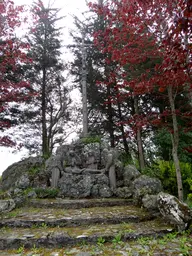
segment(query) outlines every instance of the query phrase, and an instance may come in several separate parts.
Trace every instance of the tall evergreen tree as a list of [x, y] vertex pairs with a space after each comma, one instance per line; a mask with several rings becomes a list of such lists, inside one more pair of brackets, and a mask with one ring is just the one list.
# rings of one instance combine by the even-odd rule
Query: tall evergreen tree
[[26, 114], [34, 124], [37, 133], [41, 125], [41, 150], [43, 155], [47, 157], [51, 154], [55, 144], [61, 141], [61, 138], [64, 137], [63, 130], [64, 123], [70, 120], [69, 110], [69, 106], [71, 102], [69, 95], [69, 89], [66, 85], [66, 80], [64, 76], [64, 71], [66, 71], [66, 67], [61, 58], [62, 53], [61, 36], [61, 28], [59, 28], [57, 22], [63, 18], [57, 16], [60, 9], [49, 7], [51, 6], [45, 7], [42, 1], [39, 1], [34, 4], [32, 10], [32, 15], [36, 17], [36, 21], [30, 35], [27, 38], [30, 45], [30, 56], [33, 60], [32, 64], [25, 67], [26, 71], [26, 75], [29, 79], [33, 87], [37, 94], [35, 100], [31, 103], [33, 107], [31, 111], [26, 111]]

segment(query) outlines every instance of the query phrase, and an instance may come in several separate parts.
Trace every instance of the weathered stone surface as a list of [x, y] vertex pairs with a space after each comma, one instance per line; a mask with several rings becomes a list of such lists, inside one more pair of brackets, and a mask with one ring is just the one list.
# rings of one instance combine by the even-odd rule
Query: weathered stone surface
[[50, 208], [38, 209], [34, 210], [31, 208], [24, 208], [19, 211], [13, 211], [14, 217], [5, 214], [0, 220], [0, 228], [5, 226], [12, 227], [22, 227], [29, 228], [35, 225], [38, 227], [46, 226], [53, 227], [74, 227], [86, 225], [96, 224], [115, 224], [124, 222], [128, 222], [137, 223], [140, 221], [142, 222], [154, 219], [152, 216], [145, 211], [140, 209], [141, 208], [128, 204], [130, 205], [122, 206], [104, 207], [103, 209], [99, 207], [88, 208], [83, 210], [82, 208], [76, 209], [70, 210], [72, 209], [54, 209]]
[[70, 147], [70, 145], [66, 144], [67, 145], [62, 145], [58, 147], [56, 151], [56, 155], [58, 155], [62, 156], [63, 160], [64, 159], [69, 151]]
[[121, 188], [117, 188], [115, 192], [115, 195], [120, 198], [131, 198], [133, 194], [132, 190], [128, 187], [119, 187]]
[[30, 186], [30, 182], [29, 175], [27, 173], [23, 174], [20, 178], [20, 180], [19, 178], [15, 184], [16, 187], [20, 189], [25, 189], [29, 187]]
[[102, 184], [104, 185], [100, 184], [96, 184], [95, 186], [94, 184], [91, 190], [91, 197], [99, 198], [98, 197], [104, 198], [108, 198], [112, 196], [113, 194], [113, 193], [110, 188], [106, 185]]
[[62, 209], [78, 209], [83, 208], [100, 207], [107, 208], [105, 207], [116, 206], [121, 207], [125, 206], [132, 205], [132, 200], [115, 198], [109, 198], [111, 199], [105, 198], [100, 199], [98, 198], [79, 199], [75, 199], [69, 200], [71, 199], [64, 199], [58, 198], [56, 199], [44, 199], [38, 200], [40, 199], [34, 199], [28, 200], [27, 205], [27, 206], [44, 209], [45, 208], [50, 208], [55, 209], [53, 208]]
[[[87, 228], [80, 227], [72, 228], [70, 232], [69, 229], [63, 228], [49, 229], [48, 227], [40, 232], [40, 229], [32, 228], [33, 229], [14, 228], [11, 233], [4, 228], [0, 234], [0, 250], [8, 248], [9, 249], [17, 249], [23, 246], [26, 248], [32, 248], [33, 252], [29, 254], [24, 254], [27, 256], [38, 256], [34, 252], [34, 248], [55, 248], [54, 251], [62, 245], [63, 251], [56, 255], [76, 255], [79, 249], [81, 252], [84, 247], [81, 247], [86, 243], [86, 247], [88, 246], [87, 243], [97, 244], [99, 238], [103, 238], [107, 242], [111, 242], [115, 239], [118, 234], [122, 232], [122, 224], [110, 225], [102, 227], [104, 225], [99, 225], [92, 227], [85, 227]], [[166, 234], [171, 232], [166, 230], [168, 227], [162, 224], [162, 226], [158, 228], [151, 227], [150, 224], [142, 225], [142, 223], [135, 223], [131, 225], [132, 227], [132, 232], [124, 231], [122, 237], [121, 236], [122, 241], [130, 240], [134, 240], [143, 237], [161, 237]], [[108, 249], [109, 245], [108, 243], [106, 247], [107, 249], [107, 255], [127, 255], [127, 247], [123, 242], [123, 246], [126, 252], [124, 254], [120, 253], [116, 253], [120, 245], [120, 242], [115, 248], [113, 243], [113, 250], [109, 253]], [[106, 255], [99, 250], [99, 254], [94, 251], [94, 255], [102, 255]], [[78, 249], [70, 249], [70, 245], [76, 245]], [[90, 255], [93, 255], [93, 245], [90, 248]], [[66, 251], [65, 249], [66, 254], [63, 254], [64, 247], [67, 246]], [[51, 254], [43, 254], [44, 255], [53, 255]], [[80, 247], [79, 244], [83, 244]]]
[[[104, 196], [105, 194], [107, 198], [108, 197], [112, 194], [108, 192], [110, 191], [108, 188], [109, 181], [108, 177], [104, 174], [90, 174], [90, 173], [86, 175], [81, 174], [81, 175], [76, 174], [64, 173], [62, 177], [59, 181], [58, 188], [59, 186], [60, 192], [60, 196], [66, 197], [79, 198], [85, 198], [90, 196], [99, 197], [99, 196], [106, 197]], [[98, 185], [95, 188], [94, 185]]]
[[63, 163], [63, 159], [61, 155], [53, 155], [48, 159], [46, 160], [45, 165], [45, 171], [50, 177], [52, 173], [52, 171], [54, 168], [58, 168], [58, 169], [61, 173], [64, 169]]
[[149, 194], [145, 195], [142, 199], [142, 203], [143, 207], [150, 211], [158, 211], [157, 195], [147, 195]]
[[131, 165], [127, 165], [126, 167], [125, 165], [123, 177], [124, 181], [124, 186], [130, 186], [134, 180], [140, 176], [141, 176], [141, 173], [137, 170], [135, 166]]
[[10, 199], [6, 200], [0, 200], [0, 213], [3, 213], [11, 211], [16, 207], [16, 205], [13, 199]]
[[89, 174], [87, 175], [92, 174], [101, 174], [104, 172], [102, 170], [94, 169], [87, 168], [82, 170], [82, 174], [86, 175]]
[[11, 189], [10, 192], [13, 198], [14, 197], [20, 195], [24, 194], [23, 193], [23, 190], [19, 188], [14, 188], [16, 189]]
[[13, 164], [10, 166], [3, 172], [2, 177], [2, 188], [3, 190], [7, 190], [13, 187], [16, 187], [16, 184], [19, 183], [20, 180], [22, 176], [26, 178], [22, 178], [23, 181], [22, 181], [20, 185], [22, 186], [22, 185], [26, 186], [27, 183], [28, 185], [28, 181], [25, 175], [35, 170], [35, 173], [38, 173], [41, 169], [44, 162], [44, 160], [42, 157], [38, 156], [39, 157], [30, 157], [26, 159]]
[[17, 195], [19, 196], [14, 197], [14, 200], [16, 207], [20, 207], [25, 205], [27, 199], [26, 196], [22, 195]]
[[109, 149], [105, 148], [102, 153], [102, 157], [105, 164], [105, 168], [108, 174], [110, 187], [112, 191], [116, 191], [115, 190], [117, 187], [117, 183], [116, 185], [117, 180], [116, 175], [116, 168], [115, 163], [116, 163], [118, 159], [119, 153], [115, 148], [111, 148]]
[[179, 231], [182, 231], [187, 229], [192, 221], [192, 214], [190, 209], [187, 204], [183, 203], [184, 202], [179, 201], [179, 199], [172, 195], [165, 193], [162, 192], [158, 194], [157, 203], [158, 201], [158, 207], [160, 212], [164, 217], [165, 219], [170, 221], [171, 223], [176, 224]]
[[16, 207], [20, 207], [24, 205], [25, 204], [27, 199], [26, 195], [24, 195], [23, 190], [19, 188], [13, 188], [9, 190], [11, 197], [14, 200]]
[[156, 178], [152, 178], [148, 176], [144, 175], [141, 176], [133, 181], [133, 196], [136, 202], [136, 203], [141, 204], [141, 201], [144, 196], [148, 194], [149, 195], [153, 195], [157, 194], [163, 190], [162, 185], [160, 180]]
[[109, 187], [110, 186], [105, 185], [101, 185], [99, 188], [99, 192], [98, 196], [104, 198], [108, 198], [112, 196], [113, 194], [113, 193]]
[[50, 181], [51, 187], [56, 188], [57, 188], [59, 179], [60, 179], [61, 175], [64, 171], [64, 159], [62, 155], [58, 154], [56, 155], [52, 155], [47, 161], [46, 159], [45, 166], [45, 172], [47, 176], [48, 176]]
[[119, 160], [115, 161], [115, 167], [117, 182], [117, 187], [125, 185], [124, 184], [124, 167], [123, 163]]
[[30, 191], [27, 195], [28, 198], [37, 198], [37, 195], [35, 191]]
[[76, 256], [91, 256], [92, 255], [90, 251], [90, 253], [88, 252], [79, 252], [81, 253], [77, 253]]
[[36, 188], [40, 188], [38, 187], [45, 188], [46, 188], [50, 186], [50, 180], [48, 175], [43, 171], [34, 176], [30, 183], [31, 185], [31, 187]]

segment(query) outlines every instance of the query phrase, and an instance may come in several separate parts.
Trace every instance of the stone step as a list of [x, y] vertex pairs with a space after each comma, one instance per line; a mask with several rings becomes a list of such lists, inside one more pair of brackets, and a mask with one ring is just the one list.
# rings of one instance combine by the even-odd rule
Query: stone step
[[79, 244], [92, 243], [96, 244], [106, 242], [116, 242], [132, 240], [137, 239], [143, 237], [154, 237], [152, 238], [160, 237], [168, 233], [173, 232], [173, 227], [164, 223], [161, 219], [152, 220], [140, 223], [122, 223], [114, 225], [115, 224], [108, 225], [104, 224], [87, 226], [73, 227], [60, 227], [50, 228], [43, 224], [40, 228], [35, 227], [31, 228], [2, 228], [0, 234], [0, 250], [13, 249], [13, 248], [17, 249], [21, 247], [30, 248], [37, 248], [41, 247], [50, 248], [61, 248], [62, 246], [66, 246]]
[[27, 204], [31, 207], [42, 208], [55, 208], [60, 209], [58, 208], [67, 209], [76, 209], [83, 208], [102, 207], [117, 206], [121, 206], [133, 204], [133, 203], [132, 199], [111, 198], [95, 199], [72, 199], [74, 200], [68, 199], [63, 199], [60, 198], [56, 199], [33, 199], [29, 200]]
[[43, 208], [39, 208], [27, 207], [16, 209], [9, 213], [3, 215], [0, 219], [0, 227], [29, 227], [47, 225], [45, 226], [54, 227], [59, 226], [61, 227], [86, 225], [97, 224], [116, 224], [124, 222], [142, 222], [156, 218], [150, 214], [146, 211], [136, 206], [132, 205], [125, 205], [127, 206], [122, 206], [98, 207], [89, 208], [71, 209], [65, 209]]

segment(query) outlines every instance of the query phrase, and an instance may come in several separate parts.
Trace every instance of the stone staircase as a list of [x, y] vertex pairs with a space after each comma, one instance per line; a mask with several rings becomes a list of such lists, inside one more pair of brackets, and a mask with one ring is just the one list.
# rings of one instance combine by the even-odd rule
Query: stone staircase
[[[28, 248], [36, 248], [40, 247], [51, 248], [58, 248], [65, 246], [81, 244], [85, 243], [96, 244], [100, 241], [111, 242], [118, 237], [119, 240], [126, 241], [137, 239], [143, 237], [160, 237], [173, 231], [173, 227], [167, 224], [161, 219], [151, 215], [143, 209], [133, 205], [130, 200], [122, 199], [91, 199], [67, 200], [59, 199], [53, 200], [33, 199], [24, 207], [2, 215], [0, 219], [0, 250], [17, 249], [21, 247]], [[1, 250], [0, 255], [4, 255]]]

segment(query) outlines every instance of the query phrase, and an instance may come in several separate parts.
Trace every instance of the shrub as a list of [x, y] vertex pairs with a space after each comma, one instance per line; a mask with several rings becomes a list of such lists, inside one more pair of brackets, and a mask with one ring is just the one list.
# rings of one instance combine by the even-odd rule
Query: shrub
[[[177, 196], [177, 186], [176, 173], [174, 165], [175, 164], [171, 161], [164, 161], [160, 160], [150, 168], [148, 168], [142, 171], [142, 173], [150, 176], [155, 177], [160, 179], [163, 185], [164, 190], [169, 193]], [[192, 164], [188, 163], [180, 162], [181, 171], [183, 184], [184, 192], [184, 197], [187, 198], [187, 195], [192, 192]]]
[[36, 193], [38, 198], [56, 198], [56, 197], [58, 194], [59, 190], [54, 188], [50, 189], [52, 188], [35, 188], [34, 190]]
[[187, 197], [188, 200], [191, 204], [192, 202], [192, 193], [189, 193]]

